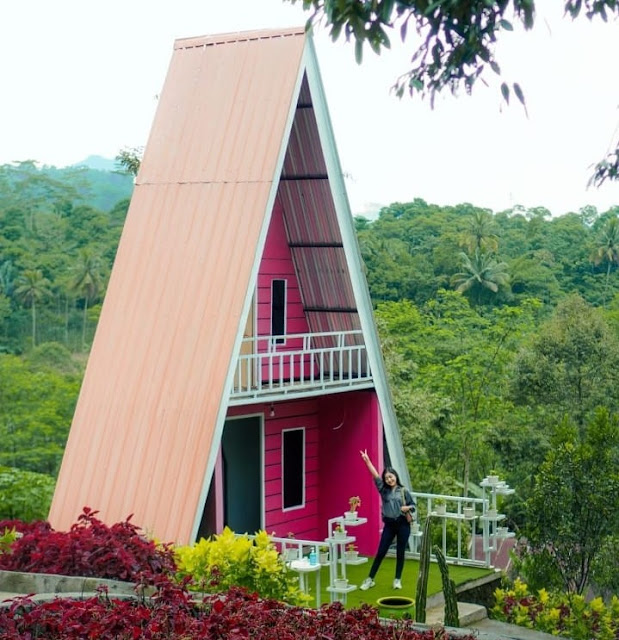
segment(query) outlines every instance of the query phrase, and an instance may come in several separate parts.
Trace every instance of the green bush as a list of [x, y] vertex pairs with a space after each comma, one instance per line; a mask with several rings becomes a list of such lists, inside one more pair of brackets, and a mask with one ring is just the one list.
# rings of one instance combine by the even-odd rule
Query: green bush
[[216, 535], [208, 539], [203, 538], [193, 545], [178, 547], [175, 551], [180, 580], [190, 578], [188, 586], [190, 590], [214, 593], [226, 590], [233, 586], [244, 587], [264, 598], [273, 599], [300, 606], [308, 605], [309, 597], [300, 591], [296, 574], [288, 571], [283, 560], [265, 532], [259, 532], [253, 539], [246, 535], [235, 535], [227, 526], [220, 535]]
[[55, 486], [55, 481], [53, 477], [44, 474], [22, 470], [16, 468], [0, 466], [0, 520], [21, 520], [25, 522], [31, 522], [37, 520], [46, 520]]
[[587, 603], [582, 595], [572, 594], [550, 593], [541, 588], [536, 595], [530, 593], [527, 585], [516, 578], [512, 589], [496, 589], [495, 594], [495, 604], [491, 611], [491, 616], [495, 619], [551, 634], [565, 636], [575, 640], [613, 640], [619, 636], [619, 597], [613, 596], [608, 607], [599, 596]]

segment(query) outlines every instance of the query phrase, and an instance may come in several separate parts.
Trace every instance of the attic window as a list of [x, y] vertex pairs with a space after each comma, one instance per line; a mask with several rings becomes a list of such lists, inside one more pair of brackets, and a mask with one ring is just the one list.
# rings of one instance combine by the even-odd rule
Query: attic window
[[294, 508], [302, 507], [304, 503], [305, 447], [305, 428], [282, 430], [282, 507], [284, 510]]
[[276, 279], [272, 281], [271, 300], [271, 336], [274, 336], [273, 344], [283, 344], [286, 340], [282, 337], [275, 336], [284, 336], [286, 332], [286, 307], [287, 281], [282, 279]]

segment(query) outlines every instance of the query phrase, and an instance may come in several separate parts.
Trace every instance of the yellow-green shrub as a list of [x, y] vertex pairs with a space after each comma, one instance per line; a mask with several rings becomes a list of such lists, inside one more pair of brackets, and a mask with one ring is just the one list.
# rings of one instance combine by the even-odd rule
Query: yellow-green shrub
[[492, 618], [551, 634], [566, 636], [575, 640], [613, 640], [619, 636], [619, 597], [613, 596], [609, 606], [606, 606], [601, 598], [596, 598], [587, 603], [581, 595], [555, 593], [551, 594], [542, 588], [536, 595], [530, 594], [526, 584], [517, 578], [511, 589], [496, 589], [495, 594], [495, 604], [491, 611]]
[[17, 534], [15, 528], [9, 529], [4, 527], [3, 532], [0, 536], [0, 553], [6, 553], [10, 552], [11, 545], [17, 538]]
[[246, 535], [235, 535], [227, 526], [221, 534], [208, 539], [201, 539], [193, 545], [178, 547], [175, 552], [180, 578], [190, 577], [189, 589], [211, 593], [224, 591], [233, 586], [240, 586], [257, 593], [262, 597], [281, 601], [296, 605], [307, 605], [309, 598], [300, 591], [296, 574], [289, 572], [266, 532], [262, 531], [252, 538]]

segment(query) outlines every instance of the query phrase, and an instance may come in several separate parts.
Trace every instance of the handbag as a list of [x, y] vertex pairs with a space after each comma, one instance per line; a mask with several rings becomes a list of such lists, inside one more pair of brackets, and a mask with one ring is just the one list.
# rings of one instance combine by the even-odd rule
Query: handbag
[[[411, 523], [413, 519], [412, 510], [409, 510], [403, 513], [403, 514], [406, 519], [407, 523]], [[405, 492], [403, 487], [401, 487], [401, 492], [403, 505], [406, 505], [406, 499]]]

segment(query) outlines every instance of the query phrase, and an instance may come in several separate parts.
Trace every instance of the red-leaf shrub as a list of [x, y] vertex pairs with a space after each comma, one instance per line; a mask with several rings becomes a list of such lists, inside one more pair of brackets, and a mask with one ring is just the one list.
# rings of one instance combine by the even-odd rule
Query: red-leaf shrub
[[174, 574], [176, 567], [172, 550], [169, 546], [160, 547], [140, 534], [140, 528], [130, 522], [131, 515], [125, 521], [108, 526], [95, 517], [98, 512], [86, 507], [68, 533], [55, 531], [47, 522], [39, 522], [26, 525], [13, 523], [9, 526], [24, 534], [12, 544], [10, 553], [0, 554], [0, 569], [29, 572], [115, 579], [152, 584], [154, 577], [160, 574]]
[[[58, 599], [51, 602], [36, 604], [25, 598], [13, 601], [8, 608], [0, 609], [0, 640], [23, 640], [35, 638], [50, 640], [63, 640], [71, 638], [124, 639], [141, 639], [158, 640], [175, 638], [208, 639], [224, 638], [232, 640], [297, 640], [321, 638], [336, 638], [340, 640], [394, 640], [433, 640], [437, 638], [448, 639], [449, 635], [442, 629], [419, 630], [411, 621], [399, 621], [388, 627], [380, 623], [377, 609], [365, 605], [359, 609], [345, 610], [340, 603], [326, 605], [319, 610], [291, 607], [273, 600], [261, 600], [254, 594], [235, 588], [224, 594], [207, 596], [201, 604], [192, 603], [185, 589], [162, 578], [160, 578], [158, 596], [151, 601], [128, 600], [110, 600], [103, 596], [80, 601]], [[459, 640], [473, 640], [474, 636], [458, 635]]]

